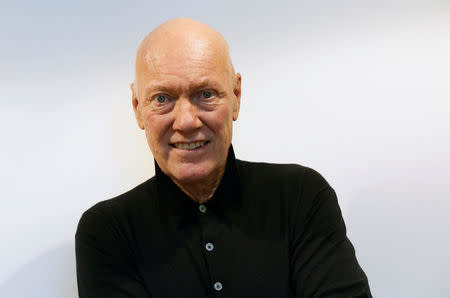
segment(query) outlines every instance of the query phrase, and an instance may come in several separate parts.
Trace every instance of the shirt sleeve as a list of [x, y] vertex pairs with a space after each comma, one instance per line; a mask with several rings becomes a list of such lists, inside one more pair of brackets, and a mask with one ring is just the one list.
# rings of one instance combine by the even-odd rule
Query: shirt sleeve
[[112, 220], [107, 220], [104, 214], [89, 210], [84, 213], [79, 222], [75, 238], [77, 276], [79, 297], [84, 298], [151, 298], [138, 274], [133, 262], [131, 252], [120, 230], [115, 227]]
[[367, 277], [356, 260], [354, 248], [346, 235], [346, 229], [334, 190], [330, 186], [326, 186], [309, 199], [302, 197], [296, 209], [291, 250], [291, 263], [294, 290], [297, 297], [312, 297], [316, 298], [321, 297], [333, 298], [342, 297], [348, 298], [352, 297], [371, 298]]

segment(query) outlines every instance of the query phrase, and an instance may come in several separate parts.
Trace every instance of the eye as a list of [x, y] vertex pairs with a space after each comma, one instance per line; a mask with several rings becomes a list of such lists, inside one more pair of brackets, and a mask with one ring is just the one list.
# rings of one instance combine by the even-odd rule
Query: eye
[[157, 102], [160, 103], [164, 103], [168, 101], [168, 100], [167, 96], [163, 95], [158, 95], [156, 98]]
[[207, 99], [213, 96], [213, 93], [211, 91], [205, 90], [206, 91], [202, 91], [201, 94], [202, 97]]

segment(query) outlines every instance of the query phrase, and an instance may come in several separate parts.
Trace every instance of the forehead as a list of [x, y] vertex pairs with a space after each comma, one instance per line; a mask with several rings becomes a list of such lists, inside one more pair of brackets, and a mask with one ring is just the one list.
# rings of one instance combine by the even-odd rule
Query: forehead
[[186, 85], [197, 84], [201, 81], [216, 81], [219, 83], [226, 83], [230, 73], [227, 51], [224, 49], [216, 46], [213, 41], [208, 41], [195, 39], [191, 39], [182, 43], [169, 40], [163, 44], [150, 47], [142, 53], [141, 60], [137, 65], [136, 74], [143, 85], [162, 84], [168, 85], [173, 84], [184, 84]]

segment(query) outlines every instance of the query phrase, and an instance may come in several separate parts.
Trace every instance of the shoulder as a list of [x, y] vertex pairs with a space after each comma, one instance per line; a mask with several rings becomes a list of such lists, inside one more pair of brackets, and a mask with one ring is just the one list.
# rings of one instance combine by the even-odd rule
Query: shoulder
[[266, 185], [270, 186], [281, 185], [279, 186], [288, 185], [295, 186], [304, 190], [310, 190], [308, 189], [319, 191], [322, 189], [330, 187], [328, 183], [320, 173], [309, 167], [297, 164], [281, 164], [261, 162], [252, 162], [240, 160], [236, 160], [239, 174], [246, 183], [256, 183], [260, 185]]
[[153, 177], [140, 184], [128, 191], [117, 196], [97, 203], [91, 207], [85, 212], [90, 213], [99, 213], [103, 214], [113, 212], [127, 211], [128, 210], [138, 208], [148, 200], [149, 200], [153, 197], [155, 181], [155, 177]]
[[298, 218], [302, 222], [320, 206], [328, 206], [322, 202], [334, 202], [334, 191], [325, 179], [318, 171], [306, 166], [295, 164], [280, 164], [257, 162], [251, 162], [238, 160], [237, 165], [243, 198], [254, 206], [271, 206], [267, 209], [276, 214], [284, 214], [288, 221], [293, 222]]
[[142, 183], [130, 190], [115, 197], [105, 200], [99, 202], [87, 209], [82, 215], [79, 221], [77, 229], [77, 234], [87, 229], [91, 230], [98, 226], [110, 226], [114, 224], [120, 224], [121, 222], [128, 221], [128, 218], [138, 215], [145, 205], [151, 203], [152, 198], [154, 198], [155, 187], [155, 177], [153, 177]]

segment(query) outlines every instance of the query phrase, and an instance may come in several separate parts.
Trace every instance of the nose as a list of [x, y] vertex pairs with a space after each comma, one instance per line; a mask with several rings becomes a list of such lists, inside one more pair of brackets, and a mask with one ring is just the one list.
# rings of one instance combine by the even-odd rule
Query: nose
[[174, 121], [172, 126], [173, 130], [185, 133], [191, 133], [198, 129], [202, 126], [202, 122], [198, 116], [198, 109], [189, 99], [185, 98], [179, 98], [176, 102], [174, 110]]

